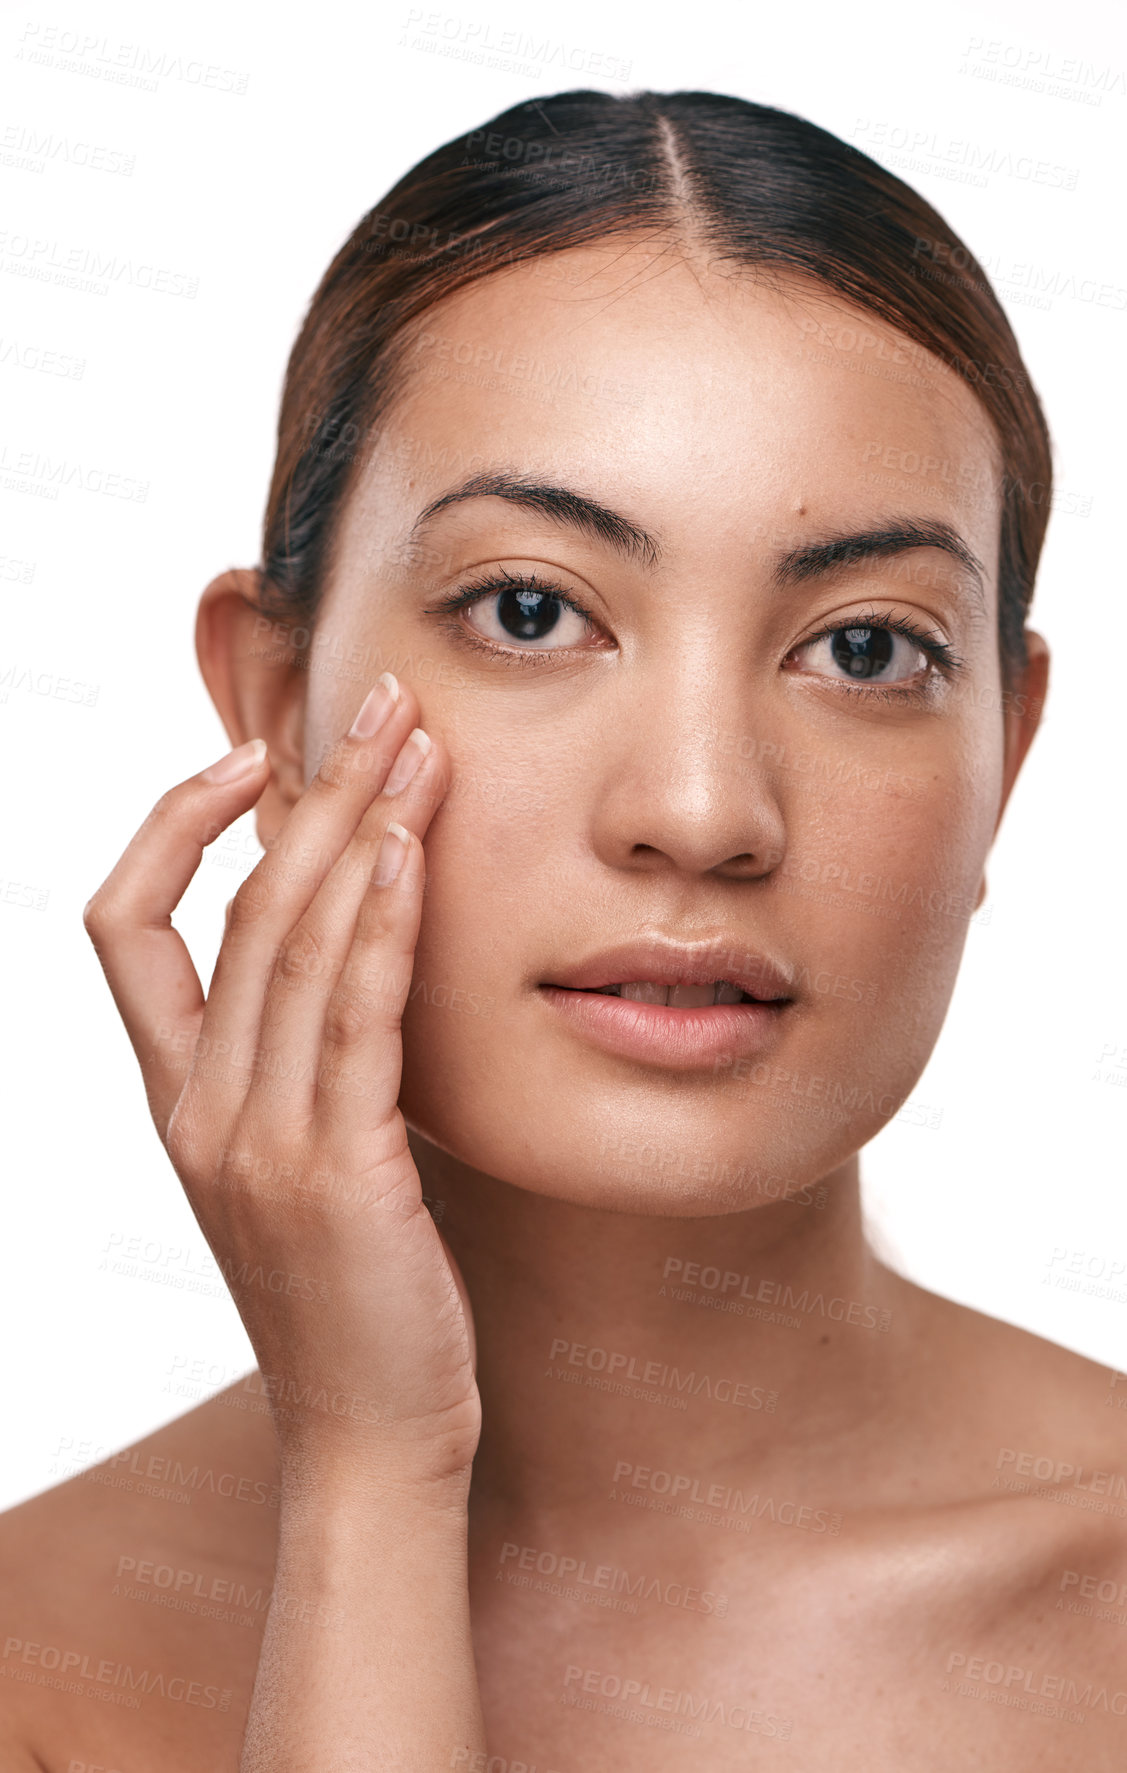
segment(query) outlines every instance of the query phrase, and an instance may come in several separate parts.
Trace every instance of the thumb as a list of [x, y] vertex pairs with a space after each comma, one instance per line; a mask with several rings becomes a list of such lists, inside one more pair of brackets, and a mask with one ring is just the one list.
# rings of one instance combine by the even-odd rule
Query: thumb
[[476, 1333], [472, 1308], [467, 1288], [459, 1266], [446, 1240], [439, 1230], [438, 1235], [450, 1267], [462, 1303], [467, 1329], [472, 1367], [476, 1378], [477, 1358]]

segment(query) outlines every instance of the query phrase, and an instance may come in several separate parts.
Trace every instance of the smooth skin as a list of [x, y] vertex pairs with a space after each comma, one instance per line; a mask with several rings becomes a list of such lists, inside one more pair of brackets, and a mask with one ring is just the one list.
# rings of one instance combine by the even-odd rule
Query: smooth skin
[[[253, 574], [229, 571], [204, 591], [197, 630], [200, 665], [233, 744], [262, 736], [270, 759], [225, 784], [194, 776], [165, 795], [87, 909], [87, 925], [142, 1066], [155, 1121], [252, 1338], [260, 1370], [111, 1462], [11, 1511], [3, 1526], [16, 1597], [3, 1693], [12, 1767], [198, 1770], [432, 1768], [624, 1769], [1115, 1769], [1127, 1745], [1124, 1631], [1080, 1584], [1127, 1582], [1122, 1415], [1099, 1365], [914, 1286], [879, 1261], [863, 1234], [857, 1152], [910, 1096], [942, 1025], [989, 851], [1045, 700], [1048, 648], [1032, 633], [1027, 671], [1003, 698], [996, 639], [997, 444], [976, 398], [951, 374], [897, 337], [809, 284], [758, 282], [682, 243], [619, 240], [494, 275], [431, 310], [412, 344], [406, 389], [357, 474], [311, 648], [289, 649], [253, 607]], [[796, 980], [765, 1065], [712, 1073], [609, 1057], [565, 1025], [537, 989], [569, 965], [643, 931], [771, 954]], [[266, 854], [237, 892], [207, 1000], [169, 919], [208, 842], [253, 805]], [[474, 472], [502, 470], [581, 490], [661, 543], [656, 561], [495, 495], [447, 505], [410, 541], [419, 512]], [[30, 1643], [187, 1675], [226, 1704], [147, 1694], [136, 1711], [38, 1684]], [[843, 682], [818, 631], [866, 616], [909, 619], [962, 661], [948, 675], [899, 642], [903, 689]], [[949, 523], [984, 567], [981, 605], [965, 566], [934, 546], [779, 579], [786, 552], [895, 518]], [[576, 604], [532, 664], [498, 625], [495, 595], [459, 613], [435, 611], [439, 598], [498, 569], [549, 579]], [[162, 1605], [156, 1567], [229, 1584], [218, 1610]], [[401, 693], [375, 738], [348, 738], [352, 718], [383, 670]], [[390, 818], [412, 833], [403, 873], [382, 887], [371, 874]], [[409, 786], [382, 793], [392, 759], [420, 726], [432, 743]], [[176, 1500], [175, 1462], [238, 1480]], [[738, 1277], [721, 1297], [706, 1271]]]

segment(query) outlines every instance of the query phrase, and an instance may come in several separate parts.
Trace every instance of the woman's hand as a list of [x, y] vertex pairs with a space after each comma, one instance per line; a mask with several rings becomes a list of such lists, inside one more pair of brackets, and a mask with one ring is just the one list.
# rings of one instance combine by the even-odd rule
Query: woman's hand
[[236, 892], [206, 1002], [190, 953], [170, 920], [210, 841], [258, 801], [269, 777], [265, 746], [255, 740], [164, 794], [84, 910], [84, 921], [139, 1060], [154, 1122], [231, 1292], [259, 1360], [286, 1460], [317, 1469], [356, 1465], [413, 1494], [465, 1490], [481, 1427], [471, 1312], [461, 1276], [425, 1205], [398, 1102], [402, 1063], [401, 1017], [410, 984], [424, 888], [423, 836], [450, 783], [444, 751], [417, 730], [418, 705], [411, 691], [385, 673], [351, 732], [330, 749], [268, 850]]

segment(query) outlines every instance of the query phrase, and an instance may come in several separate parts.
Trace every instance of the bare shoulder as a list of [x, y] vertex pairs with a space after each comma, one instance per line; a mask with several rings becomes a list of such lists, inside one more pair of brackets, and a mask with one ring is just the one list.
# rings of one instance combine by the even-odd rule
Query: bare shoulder
[[979, 1514], [991, 1523], [982, 1539], [984, 1567], [995, 1575], [994, 1613], [983, 1612], [976, 1629], [951, 1638], [944, 1666], [952, 1706], [1024, 1717], [1039, 1741], [1050, 1728], [1060, 1737], [1057, 1753], [1076, 1753], [1079, 1730], [1085, 1737], [1083, 1764], [1092, 1768], [1123, 1765], [1127, 1708], [1127, 1375], [1028, 1331], [956, 1305], [953, 1330], [967, 1351], [963, 1371], [978, 1395], [972, 1415], [984, 1454], [987, 1505]]
[[0, 1741], [13, 1744], [4, 1764], [59, 1769], [157, 1763], [172, 1773], [207, 1765], [235, 1767], [272, 1585], [277, 1529], [277, 1476], [272, 1432], [266, 1416], [240, 1409], [237, 1385], [104, 1461], [0, 1515], [0, 1571], [8, 1604], [0, 1677]]
[[1041, 1583], [1051, 1572], [1065, 1594], [1112, 1582], [1125, 1601], [1127, 1592], [1127, 1374], [1023, 1329], [901, 1280], [905, 1325], [904, 1354], [920, 1455], [913, 1481], [920, 1501], [951, 1504], [971, 1521], [985, 1522], [999, 1549], [1009, 1542], [1013, 1558]]
[[[1127, 1414], [1117, 1402], [1127, 1388], [1115, 1370], [1010, 1324], [898, 1279], [891, 1293], [889, 1393], [880, 1392], [876, 1417], [886, 1456], [843, 1465], [840, 1536], [826, 1548], [817, 1569], [822, 1607], [804, 1612], [804, 1645], [831, 1677], [843, 1662], [841, 1646], [857, 1631], [875, 1677], [865, 1728], [879, 1732], [880, 1692], [899, 1687], [922, 1726], [921, 1742], [942, 1749], [945, 1764], [1044, 1769], [1081, 1765], [1095, 1773], [1124, 1766], [1127, 1711]], [[903, 1765], [902, 1740], [887, 1749], [887, 1765]], [[885, 1765], [875, 1747], [870, 1764]]]
[[1119, 1505], [1119, 1518], [1127, 1518], [1127, 1373], [987, 1314], [915, 1288], [925, 1299], [927, 1329], [961, 1397], [962, 1413], [990, 1440], [993, 1471], [1012, 1493], [1046, 1484], [1068, 1485], [1078, 1493]]

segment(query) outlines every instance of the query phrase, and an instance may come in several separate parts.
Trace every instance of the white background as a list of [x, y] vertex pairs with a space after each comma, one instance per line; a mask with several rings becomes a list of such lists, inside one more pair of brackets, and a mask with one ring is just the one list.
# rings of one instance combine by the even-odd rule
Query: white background
[[[921, 1283], [1119, 1368], [1127, 1367], [1127, 1219], [1121, 1205], [1127, 1090], [1123, 853], [1122, 374], [1127, 272], [1120, 228], [1127, 52], [1111, 3], [926, 7], [644, 6], [619, 0], [488, 1], [462, 12], [327, 0], [300, 11], [178, 0], [173, 5], [12, 7], [0, 13], [4, 197], [0, 262], [0, 599], [0, 726], [4, 739], [0, 915], [4, 983], [3, 1302], [8, 1398], [0, 1500], [5, 1506], [156, 1427], [254, 1364], [251, 1350], [148, 1117], [139, 1070], [80, 919], [82, 908], [158, 795], [227, 748], [193, 655], [193, 618], [202, 586], [226, 565], [255, 563], [283, 366], [305, 306], [330, 257], [359, 219], [419, 157], [518, 101], [574, 87], [720, 90], [802, 113], [885, 162], [930, 199], [992, 270], [1051, 420], [1062, 501], [1052, 520], [1034, 610], [1056, 656], [1050, 705], [991, 863], [989, 917], [972, 926], [956, 998], [933, 1060], [913, 1094], [939, 1126], [893, 1122], [865, 1154], [867, 1201], [879, 1247]], [[218, 947], [224, 904], [259, 853], [249, 818], [242, 850], [209, 851], [177, 917], [206, 982]], [[25, 274], [76, 250], [198, 281], [194, 296], [158, 293], [121, 271], [92, 293]], [[81, 469], [53, 500], [5, 486], [24, 452]], [[149, 489], [143, 501], [87, 490], [78, 482], [98, 466]], [[132, 47], [154, 90], [108, 79]], [[141, 1279], [108, 1267], [134, 1240], [143, 1253]], [[597, 56], [630, 65], [618, 81], [583, 71]], [[50, 354], [85, 363], [79, 376], [30, 366]], [[519, 59], [501, 51], [506, 31], [535, 40]]]

